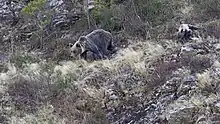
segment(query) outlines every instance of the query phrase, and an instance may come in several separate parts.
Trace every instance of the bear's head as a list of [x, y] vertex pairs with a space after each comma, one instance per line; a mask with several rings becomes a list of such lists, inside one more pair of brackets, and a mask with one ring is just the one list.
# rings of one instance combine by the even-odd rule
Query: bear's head
[[84, 46], [85, 41], [87, 40], [85, 36], [80, 36], [80, 37], [74, 44], [70, 43], [69, 44], [71, 56], [76, 57], [77, 57], [84, 52], [85, 49]]

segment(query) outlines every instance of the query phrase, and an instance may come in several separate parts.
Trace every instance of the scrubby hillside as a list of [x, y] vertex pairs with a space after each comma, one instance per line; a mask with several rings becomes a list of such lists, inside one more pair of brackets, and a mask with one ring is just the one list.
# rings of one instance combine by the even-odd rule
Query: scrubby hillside
[[[12, 2], [11, 6], [2, 0], [0, 6], [1, 19], [0, 26], [0, 102], [1, 106], [0, 111], [0, 123], [7, 124], [85, 124], [125, 124], [129, 123], [134, 124], [203, 124], [212, 123], [216, 124], [220, 123], [220, 87], [220, 46], [219, 33], [220, 25], [219, 20], [220, 8], [219, 10], [220, 2], [216, 0], [205, 1], [207, 0], [186, 2], [182, 0], [178, 1], [159, 0], [151, 1], [145, 0], [125, 1], [121, 0], [107, 1], [97, 4], [100, 5], [91, 12], [91, 29], [88, 29], [87, 19], [85, 15], [81, 10], [83, 1], [73, 1], [51, 0], [45, 2], [44, 0], [33, 0], [36, 2], [22, 1]], [[87, 62], [83, 60], [76, 60], [70, 57], [67, 46], [68, 42], [74, 42], [78, 37], [91, 31], [95, 26], [111, 31], [114, 36], [114, 44], [118, 47], [119, 51], [109, 60], [102, 60], [91, 62]], [[184, 44], [179, 43], [173, 35], [180, 20], [195, 24], [200, 27], [199, 33], [201, 37], [197, 40], [188, 42]], [[47, 12], [54, 16], [50, 21], [43, 22], [41, 17], [43, 12]], [[17, 23], [13, 16], [17, 13], [10, 8], [6, 9], [6, 5], [10, 7], [17, 7], [16, 11], [20, 13]], [[42, 11], [32, 11], [41, 7]], [[50, 10], [51, 5], [55, 11]]]

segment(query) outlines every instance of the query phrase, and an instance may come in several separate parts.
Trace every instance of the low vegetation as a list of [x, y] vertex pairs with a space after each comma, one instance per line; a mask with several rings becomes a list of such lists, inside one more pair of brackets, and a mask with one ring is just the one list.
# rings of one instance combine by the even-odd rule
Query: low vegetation
[[[88, 16], [85, 14], [80, 15], [78, 20], [74, 20], [74, 24], [69, 24], [64, 28], [48, 28], [53, 11], [47, 9], [45, 0], [33, 0], [22, 9], [21, 20], [15, 27], [6, 25], [0, 25], [0, 50], [0, 62], [0, 123], [7, 124], [95, 124], [122, 123], [159, 123], [170, 124], [193, 123], [199, 124], [208, 123], [220, 123], [219, 83], [220, 81], [220, 56], [219, 52], [220, 48], [219, 31], [219, 9], [220, 3], [216, 0], [204, 1], [206, 0], [197, 1], [153, 0], [155, 1], [145, 0], [107, 0], [103, 1], [95, 0], [96, 4], [96, 8], [90, 12], [91, 29], [88, 29]], [[74, 41], [81, 35], [86, 34], [95, 27], [111, 31], [115, 39], [114, 43], [120, 50], [109, 59], [90, 62], [81, 59], [77, 60], [70, 57], [67, 44]], [[200, 40], [188, 42], [184, 44], [178, 43], [172, 34], [176, 31], [176, 27], [180, 20], [185, 20], [186, 22], [195, 23], [202, 27], [199, 31], [201, 36]], [[83, 2], [79, 0], [72, 0], [73, 5], [66, 8], [75, 7]], [[182, 51], [183, 47], [187, 48], [190, 51]], [[11, 34], [8, 39], [5, 37], [7, 33]], [[42, 14], [39, 18], [35, 15]], [[41, 17], [45, 17], [43, 21]]]

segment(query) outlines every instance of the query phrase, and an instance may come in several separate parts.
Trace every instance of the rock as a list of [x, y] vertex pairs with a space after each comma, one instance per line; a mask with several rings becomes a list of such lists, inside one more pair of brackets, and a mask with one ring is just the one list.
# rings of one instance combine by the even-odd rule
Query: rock
[[[53, 12], [52, 17], [50, 24], [50, 28], [55, 29], [64, 27], [69, 26], [75, 23], [75, 21], [79, 19], [80, 18], [80, 14], [77, 13], [81, 13], [82, 15], [82, 6], [73, 6], [74, 2], [73, 4], [71, 0], [64, 0], [66, 1], [60, 0], [48, 0], [46, 3], [45, 7], [48, 12], [54, 10], [54, 14]], [[0, 0], [0, 22], [2, 23], [11, 24], [15, 22], [16, 21], [18, 21], [20, 12], [25, 6], [29, 1], [13, 2], [6, 2], [6, 0]], [[43, 18], [45, 15], [43, 11], [39, 11], [38, 16], [38, 18]], [[81, 5], [79, 2], [78, 3], [78, 5]]]
[[49, 28], [55, 29], [59, 28], [61, 29], [69, 26], [73, 24], [80, 18], [82, 9], [80, 5], [81, 5], [79, 1], [78, 3], [79, 3], [78, 7], [77, 5], [73, 6], [74, 3], [70, 0], [64, 0], [66, 1], [60, 0], [49, 0], [47, 3], [47, 7], [51, 9], [51, 10], [54, 9], [55, 11], [52, 17], [52, 20], [50, 25], [51, 27]]
[[220, 68], [215, 68], [214, 71], [215, 75], [219, 76], [220, 78]]
[[216, 51], [220, 51], [220, 43], [219, 43], [215, 45], [215, 49]]
[[5, 62], [9, 60], [7, 59], [9, 59], [7, 55], [3, 54], [2, 55], [0, 51], [0, 63], [4, 63]]
[[183, 78], [183, 82], [185, 83], [189, 83], [197, 81], [196, 77], [192, 75], [188, 76], [187, 76]]
[[19, 13], [24, 6], [25, 5], [21, 2], [17, 2], [15, 3], [14, 1], [8, 2], [5, 0], [0, 0], [0, 23], [11, 24], [18, 18]]
[[188, 46], [182, 46], [181, 49], [181, 53], [184, 52], [190, 52], [194, 49], [192, 47]]
[[196, 107], [197, 106], [195, 106], [186, 100], [181, 100], [179, 101], [178, 101], [173, 104], [172, 104], [167, 108], [166, 113], [165, 115], [167, 120], [169, 124], [180, 124], [185, 123], [183, 124], [189, 123], [193, 123], [193, 119], [195, 115], [192, 113], [196, 113], [198, 111]]

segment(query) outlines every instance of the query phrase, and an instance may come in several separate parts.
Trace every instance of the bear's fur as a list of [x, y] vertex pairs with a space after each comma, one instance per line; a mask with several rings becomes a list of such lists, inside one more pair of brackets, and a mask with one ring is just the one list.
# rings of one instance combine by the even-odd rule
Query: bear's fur
[[110, 54], [114, 52], [113, 39], [113, 37], [111, 33], [102, 29], [97, 29], [93, 31], [92, 32], [85, 36], [80, 36], [78, 40], [73, 44], [70, 44], [70, 48], [71, 56], [78, 56], [81, 58], [86, 60], [87, 58], [87, 53], [89, 53], [89, 57], [94, 56], [94, 58], [95, 60], [100, 59], [108, 58]]
[[186, 24], [182, 22], [181, 22], [179, 27], [178, 30], [177, 35], [178, 33], [178, 38], [180, 38], [182, 40], [192, 40], [193, 34], [195, 30], [198, 30], [198, 27], [195, 26], [190, 24]]

